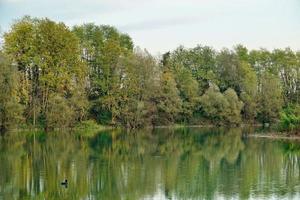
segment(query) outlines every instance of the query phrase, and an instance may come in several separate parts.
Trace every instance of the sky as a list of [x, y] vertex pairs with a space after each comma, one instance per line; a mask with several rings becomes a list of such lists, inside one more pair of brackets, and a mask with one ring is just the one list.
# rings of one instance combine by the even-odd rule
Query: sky
[[13, 22], [25, 15], [29, 15], [33, 17], [47, 17], [55, 21], [63, 22], [71, 27], [76, 24], [91, 23], [113, 25], [121, 31], [129, 34], [132, 38], [136, 46], [146, 49], [152, 53], [163, 53], [167, 51], [172, 50], [181, 45], [188, 47], [195, 47], [197, 44], [206, 45], [219, 49], [226, 47], [230, 48], [237, 44], [242, 44], [251, 49], [265, 48], [269, 49], [290, 47], [294, 50], [300, 50], [300, 0], [0, 0], [0, 29], [2, 33], [8, 31]]

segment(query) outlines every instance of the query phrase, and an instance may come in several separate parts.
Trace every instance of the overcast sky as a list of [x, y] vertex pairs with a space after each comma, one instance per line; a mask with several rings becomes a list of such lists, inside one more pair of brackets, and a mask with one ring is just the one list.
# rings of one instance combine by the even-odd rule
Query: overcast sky
[[20, 18], [25, 15], [30, 15], [36, 17], [47, 17], [56, 21], [61, 21], [70, 26], [89, 22], [93, 22], [97, 24], [107, 24], [115, 26], [120, 30], [127, 33], [133, 38], [135, 45], [146, 48], [153, 53], [164, 52], [175, 48], [180, 45], [191, 47], [198, 45], [196, 44], [208, 45], [219, 49], [223, 47], [231, 47], [239, 43], [246, 45], [249, 49], [264, 47], [268, 49], [290, 47], [295, 50], [300, 50], [300, 0], [0, 0], [0, 25], [2, 32], [7, 31], [14, 20]]

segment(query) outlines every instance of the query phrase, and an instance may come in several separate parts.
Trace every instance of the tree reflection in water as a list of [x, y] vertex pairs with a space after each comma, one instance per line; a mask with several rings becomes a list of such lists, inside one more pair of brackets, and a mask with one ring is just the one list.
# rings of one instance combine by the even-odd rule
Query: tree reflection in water
[[[299, 198], [300, 177], [299, 172], [300, 144], [296, 142], [261, 139], [242, 138], [242, 129], [208, 129], [191, 128], [187, 129], [160, 129], [128, 132], [120, 131], [110, 131], [102, 132], [91, 138], [81, 138], [69, 133], [31, 134], [15, 134], [2, 137], [0, 141], [0, 199], [142, 199], [159, 197], [165, 199], [213, 199], [218, 197], [247, 199], [251, 198]], [[61, 187], [60, 182], [66, 178], [69, 180], [68, 188]]]

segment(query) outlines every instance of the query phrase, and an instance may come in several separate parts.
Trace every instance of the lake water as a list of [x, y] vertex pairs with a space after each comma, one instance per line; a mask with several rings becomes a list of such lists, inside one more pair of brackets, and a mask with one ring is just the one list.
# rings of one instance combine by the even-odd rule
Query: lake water
[[[192, 128], [188, 129], [162, 129], [128, 132], [118, 130], [101, 132], [93, 137], [79, 137], [71, 133], [31, 134], [14, 134], [0, 138], [0, 200], [21, 199], [75, 199], [133, 200], [138, 199], [300, 199], [300, 143], [296, 141], [279, 140], [245, 137], [247, 130], [235, 129], [209, 129]], [[68, 179], [68, 187], [62, 186], [61, 183], [64, 179]]]

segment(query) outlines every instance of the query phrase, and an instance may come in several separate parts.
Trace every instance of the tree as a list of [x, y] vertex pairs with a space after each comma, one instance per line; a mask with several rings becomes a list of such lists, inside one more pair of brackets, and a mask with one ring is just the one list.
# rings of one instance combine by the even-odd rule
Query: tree
[[34, 24], [36, 23], [36, 19], [33, 19], [27, 16], [12, 25], [10, 32], [4, 34], [4, 50], [6, 53], [15, 64], [17, 69], [20, 74], [18, 82], [19, 82], [20, 91], [19, 95], [21, 104], [24, 108], [26, 120], [32, 119], [34, 124], [36, 120], [37, 104], [37, 87], [36, 74], [32, 64], [34, 61], [35, 53], [36, 51], [34, 43]]
[[89, 80], [88, 95], [92, 105], [91, 108], [91, 116], [101, 123], [115, 124], [117, 123], [116, 119], [119, 114], [118, 103], [118, 99], [121, 97], [119, 91], [121, 75], [119, 62], [122, 57], [130, 56], [133, 50], [133, 43], [130, 37], [126, 34], [121, 33], [113, 27], [109, 26], [98, 26], [94, 24], [83, 24], [85, 25], [73, 27], [73, 33], [80, 39], [80, 43], [82, 54], [82, 59], [88, 63], [89, 71]]
[[298, 104], [294, 105], [290, 104], [280, 112], [280, 127], [283, 131], [294, 132], [294, 133], [298, 131], [299, 131], [300, 125], [300, 107]]
[[198, 45], [196, 48], [187, 49], [181, 46], [169, 55], [169, 61], [168, 63], [171, 68], [176, 69], [176, 67], [182, 67], [188, 69], [198, 83], [199, 90], [198, 92], [201, 96], [209, 86], [210, 82], [217, 84], [218, 80], [215, 72], [216, 52], [211, 48], [207, 46], [202, 46]]
[[223, 125], [223, 124], [228, 125], [238, 125], [241, 121], [241, 115], [240, 115], [243, 104], [238, 98], [238, 97], [234, 90], [230, 88], [224, 92], [224, 94], [221, 93], [219, 89], [216, 85], [211, 85], [210, 87], [201, 98], [200, 103], [201, 101], [201, 106], [205, 114], [205, 116], [209, 118], [214, 124]]
[[222, 51], [218, 53], [216, 60], [217, 69], [218, 73], [217, 73], [219, 81], [220, 81], [219, 86], [221, 91], [225, 91], [226, 89], [231, 88], [235, 90], [238, 94], [239, 95], [241, 91], [240, 84], [239, 70], [240, 66], [239, 60], [234, 52], [229, 50], [230, 49], [223, 49]]
[[154, 121], [157, 116], [157, 110], [156, 99], [160, 90], [160, 81], [158, 78], [160, 75], [160, 70], [157, 62], [147, 51], [143, 51], [137, 48], [132, 55], [123, 59], [121, 59], [119, 65], [122, 72], [120, 86], [120, 98], [119, 102], [120, 108], [120, 113], [117, 118], [123, 125], [129, 128], [136, 128], [151, 125], [153, 125]]
[[272, 53], [273, 68], [275, 72], [275, 73], [280, 75], [280, 77], [283, 93], [283, 98], [286, 106], [290, 101], [290, 103], [297, 102], [298, 104], [299, 100], [300, 80], [300, 72], [299, 63], [296, 55], [291, 49], [287, 48], [283, 50], [277, 49], [275, 49]]
[[[263, 49], [249, 51], [245, 46], [238, 45], [231, 49], [224, 49], [217, 51], [210, 47], [198, 45], [193, 48], [186, 48], [182, 46], [171, 52], [167, 52], [158, 60], [146, 51], [135, 49], [131, 37], [111, 26], [90, 24], [75, 26], [70, 30], [64, 23], [57, 23], [46, 18], [40, 19], [26, 16], [12, 25], [11, 30], [4, 34], [4, 42], [3, 51], [8, 58], [2, 54], [1, 89], [1, 121], [2, 129], [9, 127], [9, 121], [16, 121], [22, 112], [27, 123], [34, 126], [41, 125], [45, 128], [51, 128], [72, 126], [77, 122], [90, 118], [100, 123], [131, 128], [136, 128], [152, 125], [179, 123], [194, 123], [199, 119], [208, 119], [216, 124], [237, 125], [243, 120], [247, 122], [258, 121], [264, 123], [277, 121], [282, 107], [287, 108], [290, 104], [299, 105], [300, 83], [300, 53], [287, 48], [270, 51]], [[65, 111], [62, 123], [58, 122], [61, 110]], [[17, 109], [12, 114], [9, 110]], [[8, 79], [14, 80], [15, 83], [9, 82]], [[286, 115], [286, 120], [291, 116]]]
[[219, 89], [216, 85], [211, 85], [207, 90], [201, 97], [200, 101], [201, 107], [204, 113], [204, 116], [211, 120], [213, 124], [221, 124], [224, 122], [225, 118], [225, 116], [223, 114], [224, 110], [228, 108], [228, 103], [222, 94]]
[[224, 96], [228, 103], [228, 108], [224, 110], [227, 113], [224, 113], [226, 123], [230, 125], [230, 124], [237, 125], [241, 123], [241, 111], [244, 105], [242, 101], [240, 101], [236, 93], [233, 89], [229, 88], [224, 92]]
[[160, 90], [157, 99], [158, 118], [155, 120], [155, 124], [163, 124], [163, 125], [167, 124], [174, 123], [181, 109], [182, 103], [182, 102], [179, 95], [179, 91], [176, 86], [176, 82], [172, 73], [172, 72], [167, 69], [165, 69], [161, 75], [160, 82]]
[[244, 106], [242, 111], [244, 119], [252, 121], [254, 120], [257, 114], [257, 106], [258, 88], [257, 83], [258, 85], [256, 73], [253, 68], [246, 62], [241, 62], [240, 65], [241, 69], [240, 78], [241, 76], [240, 85], [241, 89], [240, 98], [243, 102]]
[[181, 121], [188, 122], [192, 119], [194, 112], [197, 111], [197, 106], [199, 102], [199, 97], [198, 92], [199, 90], [198, 83], [192, 75], [190, 71], [188, 69], [181, 67], [183, 68], [177, 68], [177, 69], [174, 73], [175, 79], [178, 87], [179, 93], [182, 103], [182, 108], [180, 112], [180, 117]]
[[280, 110], [281, 110], [283, 102], [282, 95], [282, 91], [280, 82], [279, 78], [275, 75], [268, 72], [265, 72], [262, 76], [261, 84], [261, 88], [259, 88], [258, 106], [258, 120], [263, 123], [267, 123], [274, 122], [278, 119]]
[[[47, 19], [34, 19], [26, 17], [14, 24], [10, 32], [5, 34], [5, 42], [4, 49], [17, 65], [18, 69], [21, 73], [21, 88], [24, 88], [24, 95], [22, 95], [22, 102], [26, 107], [26, 114], [35, 126], [38, 119], [42, 123], [47, 127], [47, 122], [49, 99], [51, 95], [57, 95], [69, 100], [72, 97], [76, 90], [85, 88], [76, 86], [81, 85], [85, 85], [86, 73], [86, 65], [80, 59], [80, 55], [79, 42], [76, 36], [62, 23], [57, 23]], [[84, 95], [84, 90], [80, 92]]]
[[22, 107], [19, 102], [21, 100], [18, 96], [18, 88], [19, 90], [18, 81], [18, 74], [16, 69], [5, 55], [1, 52], [0, 53], [0, 132], [3, 131], [7, 130], [17, 124], [22, 120]]
[[66, 128], [71, 127], [74, 123], [76, 118], [75, 117], [75, 112], [71, 107], [66, 99], [58, 94], [51, 94], [49, 98], [48, 107], [48, 111], [46, 112], [47, 126], [46, 128], [51, 130], [58, 127], [61, 128]]
[[233, 88], [235, 90], [239, 97], [244, 103], [243, 111], [242, 111], [244, 119], [253, 121], [256, 116], [257, 112], [256, 106], [257, 90], [257, 77], [253, 67], [248, 63], [249, 57], [247, 48], [246, 48], [241, 45], [237, 45], [234, 49], [234, 52], [227, 49], [222, 50], [218, 55], [217, 60], [218, 69], [219, 73], [220, 85], [221, 90], [224, 91], [229, 88]]

